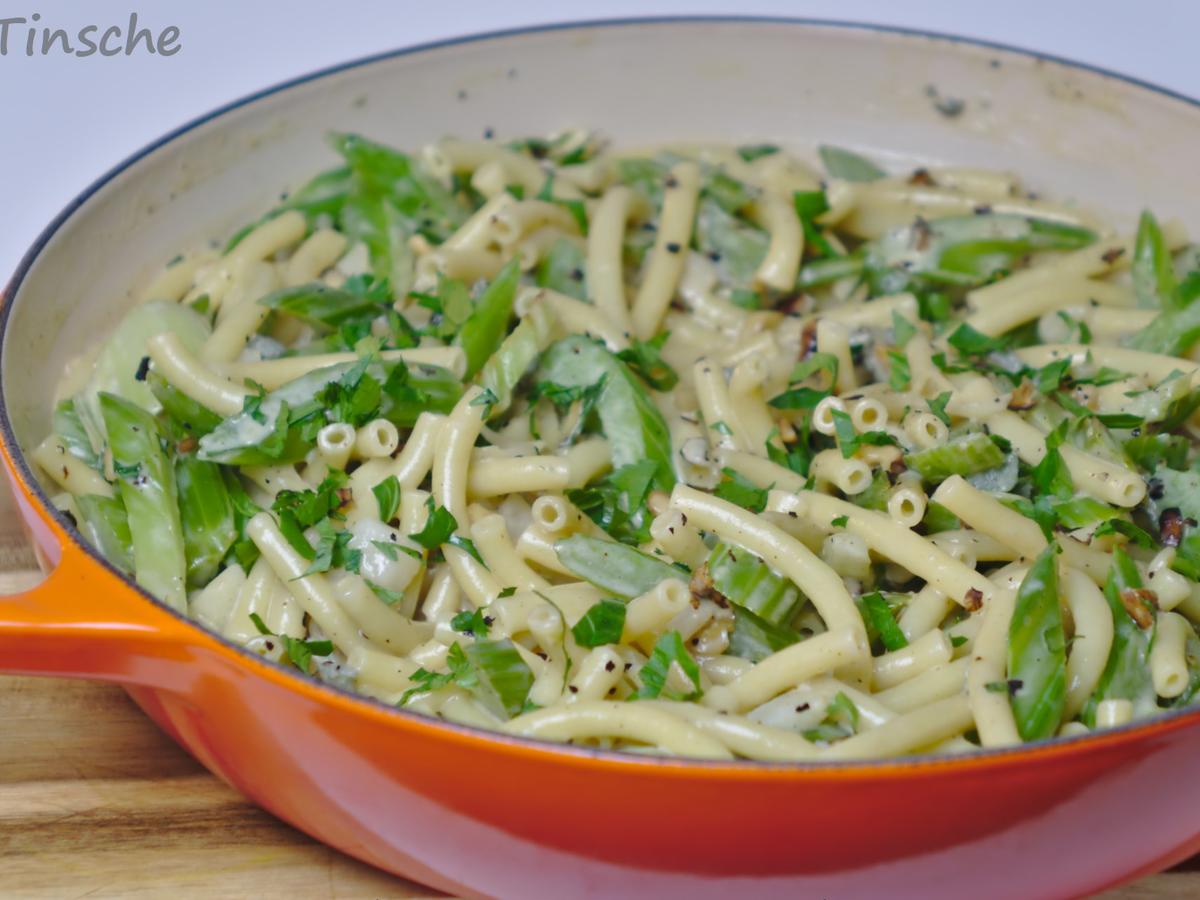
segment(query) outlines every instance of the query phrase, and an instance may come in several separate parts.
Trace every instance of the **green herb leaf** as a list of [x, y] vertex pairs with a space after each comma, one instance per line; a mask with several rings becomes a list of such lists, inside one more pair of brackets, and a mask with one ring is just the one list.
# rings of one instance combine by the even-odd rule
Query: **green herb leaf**
[[655, 487], [668, 492], [674, 485], [672, 462], [674, 456], [666, 422], [649, 393], [627, 365], [594, 341], [581, 335], [574, 335], [555, 342], [543, 356], [537, 379], [572, 388], [589, 388], [600, 384], [594, 406], [594, 415], [612, 450], [613, 465], [618, 468], [629, 464], [650, 460], [658, 462]]
[[592, 648], [607, 644], [619, 643], [622, 634], [626, 612], [625, 604], [615, 600], [602, 600], [590, 607], [583, 617], [572, 627], [571, 632], [580, 647]]
[[431, 551], [448, 542], [458, 529], [458, 523], [454, 516], [443, 506], [433, 507], [431, 498], [430, 503], [431, 508], [425, 524], [421, 531], [410, 535], [409, 538], [423, 547], [427, 550]]
[[455, 631], [478, 638], [486, 638], [493, 620], [485, 615], [482, 607], [474, 610], [461, 612], [455, 615], [451, 620], [451, 628]]
[[497, 404], [498, 398], [496, 394], [489, 388], [485, 388], [468, 404], [471, 406], [481, 406], [486, 408], [485, 417], [489, 415], [491, 408]]
[[806, 358], [798, 363], [793, 370], [789, 378], [789, 384], [795, 384], [819, 372], [826, 372], [828, 376], [828, 383], [832, 386], [836, 381], [839, 369], [839, 362], [838, 357], [831, 353], [823, 352], [813, 352]]
[[455, 684], [468, 688], [474, 685], [476, 680], [470, 664], [461, 646], [456, 642], [450, 646], [447, 657], [448, 671], [443, 673], [431, 672], [421, 667], [409, 677], [414, 686], [406, 691], [401, 697], [397, 705], [403, 707], [417, 694], [433, 691]]
[[389, 606], [394, 606], [403, 599], [404, 595], [402, 592], [393, 591], [364, 578], [365, 583], [380, 600]]
[[951, 424], [950, 416], [946, 413], [946, 405], [952, 397], [952, 392], [947, 391], [938, 395], [937, 397], [927, 401], [930, 411], [949, 427]]
[[742, 145], [737, 148], [738, 155], [746, 162], [751, 162], [762, 157], [778, 153], [780, 149], [778, 146], [770, 144], [757, 144], [755, 145]]
[[778, 409], [813, 409], [826, 397], [831, 393], [826, 390], [818, 390], [807, 387], [799, 387], [790, 389], [770, 399], [769, 405]]
[[397, 477], [393, 474], [371, 488], [377, 502], [380, 520], [384, 522], [389, 522], [395, 517], [399, 507], [400, 499], [400, 485]]
[[[687, 651], [680, 633], [673, 630], [661, 635], [656, 642], [650, 658], [640, 671], [641, 688], [630, 699], [652, 699], [664, 695], [668, 699], [680, 701], [698, 700], [702, 696], [699, 666]], [[695, 688], [687, 694], [668, 691], [663, 694], [672, 663], [677, 663]]]
[[616, 357], [629, 365], [631, 369], [657, 391], [668, 391], [675, 387], [678, 382], [678, 375], [662, 358], [661, 351], [669, 336], [669, 332], [662, 332], [648, 341], [635, 341], [630, 348], [617, 352]]
[[1100, 537], [1112, 534], [1121, 534], [1136, 544], [1146, 549], [1153, 550], [1157, 548], [1157, 543], [1153, 537], [1143, 529], [1132, 522], [1122, 518], [1112, 518], [1099, 525], [1093, 533], [1093, 537]]
[[844, 722], [853, 731], [857, 729], [860, 716], [859, 711], [853, 701], [843, 691], [838, 691], [831, 702], [827, 705], [826, 714], [827, 718], [839, 722]]
[[309, 673], [312, 656], [329, 656], [333, 651], [333, 644], [330, 640], [312, 641], [305, 641], [285, 635], [277, 635], [270, 631], [260, 616], [256, 613], [250, 613], [249, 617], [261, 635], [274, 637], [281, 641], [289, 658], [296, 667], [305, 673]]
[[651, 519], [646, 506], [648, 496], [660, 476], [658, 463], [653, 460], [645, 460], [619, 467], [604, 478], [585, 488], [568, 490], [567, 497], [607, 533], [618, 541], [632, 545], [639, 545], [649, 540], [649, 527]]
[[855, 454], [860, 446], [865, 445], [879, 446], [896, 445], [897, 441], [893, 436], [883, 431], [871, 431], [856, 433], [850, 415], [840, 410], [832, 409], [831, 413], [834, 423], [837, 441], [843, 457], [849, 459]]
[[861, 596], [860, 601], [864, 619], [879, 637], [885, 649], [891, 651], [902, 649], [908, 645], [908, 641], [901, 630], [888, 603], [878, 590]]
[[1069, 355], [1030, 372], [1029, 376], [1040, 394], [1049, 395], [1056, 391], [1071, 368], [1072, 360]]
[[457, 534], [453, 534], [447, 539], [446, 543], [465, 552], [482, 565], [487, 568], [486, 564], [473, 541]]
[[760, 513], [766, 508], [768, 490], [759, 488], [752, 482], [731, 468], [726, 467], [722, 469], [722, 479], [714, 491], [715, 496], [733, 503], [755, 513]]
[[337, 530], [328, 516], [316, 524], [315, 529], [318, 535], [318, 541], [312, 561], [304, 573], [305, 576], [325, 572], [340, 565], [351, 571], [357, 571], [361, 558], [361, 552], [348, 548], [348, 543], [352, 536], [348, 530]]
[[889, 351], [888, 356], [891, 363], [889, 378], [889, 384], [892, 389], [898, 391], [904, 391], [909, 388], [911, 381], [911, 376], [909, 363], [905, 354], [898, 351]]
[[894, 345], [899, 348], [903, 348], [908, 342], [917, 332], [916, 326], [911, 323], [898, 312], [893, 309], [892, 316]]
[[976, 356], [1007, 349], [1007, 341], [1003, 338], [990, 337], [981, 333], [968, 324], [964, 322], [948, 337], [948, 343], [961, 353], [967, 356]]

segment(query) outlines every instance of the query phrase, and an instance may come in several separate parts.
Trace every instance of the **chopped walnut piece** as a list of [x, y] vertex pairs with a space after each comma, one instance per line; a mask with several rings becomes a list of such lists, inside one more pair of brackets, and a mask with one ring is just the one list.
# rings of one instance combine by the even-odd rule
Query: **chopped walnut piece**
[[1140, 628], [1147, 629], [1151, 627], [1154, 621], [1154, 615], [1157, 608], [1157, 596], [1154, 591], [1144, 588], [1127, 588], [1120, 591], [1120, 599], [1125, 609]]
[[1021, 383], [1013, 392], [1008, 404], [1008, 409], [1016, 411], [1031, 409], [1037, 403], [1037, 392], [1031, 380], [1025, 379]]

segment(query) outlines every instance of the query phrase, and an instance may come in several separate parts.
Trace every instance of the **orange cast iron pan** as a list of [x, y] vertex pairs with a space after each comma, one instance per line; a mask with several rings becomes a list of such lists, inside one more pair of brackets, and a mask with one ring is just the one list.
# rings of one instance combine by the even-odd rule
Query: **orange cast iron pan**
[[[1171, 169], [1200, 152], [1200, 111], [1189, 101], [1124, 79], [1002, 48], [888, 30], [790, 21], [681, 19], [549, 27], [407, 50], [325, 72], [249, 98], [177, 131], [110, 172], [72, 204], [37, 240], [7, 288], [0, 329], [2, 450], [18, 506], [50, 574], [37, 589], [0, 599], [0, 672], [96, 678], [121, 684], [151, 717], [209, 769], [280, 818], [354, 857], [449, 892], [497, 896], [1064, 897], [1092, 892], [1167, 866], [1200, 849], [1200, 711], [1187, 711], [1084, 738], [962, 757], [816, 765], [706, 762], [624, 755], [513, 738], [406, 713], [313, 681], [245, 651], [164, 607], [102, 561], [51, 506], [24, 454], [47, 430], [51, 393], [63, 362], [130, 305], [122, 287], [193, 240], [221, 235], [268, 206], [275, 192], [321, 166], [321, 133], [347, 127], [409, 148], [446, 133], [545, 133], [566, 125], [594, 126], [624, 143], [682, 137], [841, 143], [895, 152], [891, 162], [937, 156], [1029, 171], [1079, 192], [1102, 183], [1126, 207], [1152, 203], [1180, 212]], [[963, 118], [949, 122], [928, 107], [927, 83], [948, 78], [968, 103]], [[1109, 176], [1140, 139], [1143, 169], [1123, 180]]]

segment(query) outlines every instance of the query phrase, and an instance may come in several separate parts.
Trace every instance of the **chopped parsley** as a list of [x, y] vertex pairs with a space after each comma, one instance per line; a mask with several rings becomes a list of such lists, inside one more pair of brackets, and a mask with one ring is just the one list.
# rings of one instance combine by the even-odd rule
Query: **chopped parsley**
[[260, 634], [276, 638], [282, 642], [288, 657], [297, 668], [306, 673], [310, 672], [310, 664], [313, 656], [329, 656], [333, 651], [333, 644], [331, 640], [309, 641], [302, 640], [285, 635], [273, 634], [262, 619], [257, 613], [250, 613], [249, 617]]
[[577, 623], [570, 629], [579, 647], [592, 648], [608, 644], [619, 643], [623, 630], [626, 612], [625, 604], [613, 599], [604, 599], [593, 605]]
[[399, 507], [400, 497], [400, 486], [397, 477], [393, 474], [374, 486], [372, 490], [377, 502], [380, 520], [386, 523], [391, 521], [395, 516]]
[[713, 492], [715, 496], [755, 513], [760, 513], [766, 508], [768, 490], [759, 488], [752, 482], [731, 468], [725, 466], [722, 470], [722, 479]]
[[[672, 700], [691, 701], [699, 699], [702, 695], [699, 666], [687, 651], [679, 631], [672, 630], [661, 635], [656, 642], [649, 660], [641, 669], [639, 675], [641, 687], [630, 699], [652, 699], [662, 696]], [[664, 690], [672, 665], [676, 663], [695, 689], [685, 694]]]
[[486, 638], [493, 620], [491, 617], [485, 615], [483, 609], [479, 608], [472, 611], [466, 611], [456, 614], [451, 620], [451, 628], [455, 631], [478, 638]]

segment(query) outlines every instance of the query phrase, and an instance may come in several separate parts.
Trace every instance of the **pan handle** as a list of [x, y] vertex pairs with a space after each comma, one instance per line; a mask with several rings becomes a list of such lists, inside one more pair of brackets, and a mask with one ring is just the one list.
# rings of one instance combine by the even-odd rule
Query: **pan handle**
[[19, 593], [0, 597], [0, 673], [75, 677], [161, 687], [167, 687], [181, 675], [181, 665], [195, 648], [188, 647], [190, 630], [183, 620], [141, 596], [132, 586], [96, 561], [64, 533], [57, 522], [41, 514], [18, 489], [16, 501], [49, 573], [43, 581]]

